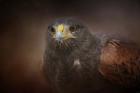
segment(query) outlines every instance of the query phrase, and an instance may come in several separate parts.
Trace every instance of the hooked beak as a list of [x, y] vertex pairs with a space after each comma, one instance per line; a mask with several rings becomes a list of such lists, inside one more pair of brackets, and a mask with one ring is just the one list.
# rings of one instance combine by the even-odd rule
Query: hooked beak
[[57, 31], [55, 35], [55, 39], [58, 41], [62, 41], [63, 39], [63, 33], [58, 31]]

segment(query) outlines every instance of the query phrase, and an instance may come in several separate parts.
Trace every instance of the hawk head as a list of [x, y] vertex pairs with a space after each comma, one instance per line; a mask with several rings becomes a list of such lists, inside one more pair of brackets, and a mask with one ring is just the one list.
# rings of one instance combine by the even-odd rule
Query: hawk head
[[69, 48], [80, 47], [81, 44], [86, 41], [86, 37], [88, 32], [87, 28], [80, 22], [75, 19], [69, 18], [61, 18], [63, 19], [58, 19], [53, 22], [48, 27], [48, 31], [47, 31], [49, 44], [53, 44], [51, 45], [54, 46], [58, 48]]

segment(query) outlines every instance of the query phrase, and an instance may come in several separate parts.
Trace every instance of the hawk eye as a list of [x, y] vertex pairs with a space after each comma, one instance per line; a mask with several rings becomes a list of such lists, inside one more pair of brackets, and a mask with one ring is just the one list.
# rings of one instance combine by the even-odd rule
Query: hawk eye
[[73, 32], [77, 30], [77, 26], [75, 25], [71, 26], [70, 25], [69, 29], [72, 33]]
[[48, 30], [53, 33], [55, 32], [55, 28], [51, 26], [50, 27], [49, 25]]

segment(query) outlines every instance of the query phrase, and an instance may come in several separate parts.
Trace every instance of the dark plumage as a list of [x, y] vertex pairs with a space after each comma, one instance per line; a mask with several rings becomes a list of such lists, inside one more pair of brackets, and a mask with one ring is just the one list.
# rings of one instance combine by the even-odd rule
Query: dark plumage
[[139, 88], [140, 84], [140, 53], [139, 48], [132, 44], [124, 41], [123, 42], [119, 40], [115, 39], [109, 39], [103, 40], [102, 38], [92, 34], [90, 32], [85, 26], [75, 19], [64, 18], [62, 19], [58, 19], [48, 26], [46, 43], [46, 49], [44, 57], [44, 63], [43, 68], [47, 78], [48, 79], [53, 90], [57, 93], [103, 93], [101, 92], [108, 93], [128, 93], [129, 90], [134, 91]]

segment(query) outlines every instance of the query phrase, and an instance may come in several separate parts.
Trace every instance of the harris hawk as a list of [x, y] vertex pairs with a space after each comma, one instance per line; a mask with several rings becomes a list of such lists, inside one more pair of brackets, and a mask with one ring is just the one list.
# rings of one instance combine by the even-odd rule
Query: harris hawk
[[51, 23], [48, 27], [46, 35], [46, 45], [45, 49], [44, 58], [43, 70], [46, 76], [46, 77], [50, 84], [54, 93], [128, 93], [132, 93], [137, 92], [140, 88], [140, 50], [139, 46], [135, 44], [128, 41], [120, 40], [122, 39], [109, 38], [105, 39], [101, 37], [91, 33], [86, 26], [77, 20], [72, 18], [60, 18]]

